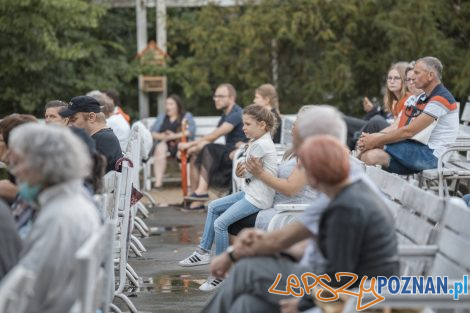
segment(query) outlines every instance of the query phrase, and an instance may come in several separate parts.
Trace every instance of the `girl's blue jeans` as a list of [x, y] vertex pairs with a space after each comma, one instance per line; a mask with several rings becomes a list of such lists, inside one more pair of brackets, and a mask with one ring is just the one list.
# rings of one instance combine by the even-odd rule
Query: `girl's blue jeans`
[[246, 200], [244, 192], [239, 192], [210, 202], [208, 206], [208, 212], [205, 224], [203, 236], [200, 243], [200, 248], [206, 251], [210, 251], [213, 243], [215, 239], [216, 252], [215, 250], [216, 256], [222, 253], [227, 249], [229, 242], [228, 227], [235, 222], [251, 214], [258, 212], [260, 209], [256, 207]]

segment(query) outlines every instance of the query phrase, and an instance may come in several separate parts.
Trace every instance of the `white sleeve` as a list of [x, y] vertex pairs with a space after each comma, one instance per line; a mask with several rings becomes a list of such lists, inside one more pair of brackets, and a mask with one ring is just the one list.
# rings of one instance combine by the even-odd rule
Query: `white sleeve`
[[449, 109], [447, 108], [441, 103], [437, 101], [430, 101], [426, 106], [423, 112], [433, 117], [433, 118], [437, 119], [442, 116], [447, 114], [449, 111]]

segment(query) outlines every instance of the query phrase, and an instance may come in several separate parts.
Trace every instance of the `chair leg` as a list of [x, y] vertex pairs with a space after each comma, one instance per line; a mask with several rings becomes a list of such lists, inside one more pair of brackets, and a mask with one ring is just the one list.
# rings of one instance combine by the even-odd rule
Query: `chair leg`
[[147, 234], [149, 231], [149, 227], [147, 225], [140, 217], [136, 216], [134, 217], [134, 221], [138, 223], [145, 231]]
[[110, 311], [111, 311], [115, 313], [123, 313], [122, 310], [119, 309], [115, 304], [111, 303], [110, 306]]
[[[127, 296], [121, 293], [119, 294], [115, 294], [115, 298], [116, 297], [120, 299], [125, 302], [125, 303], [131, 312], [132, 313], [138, 313], [138, 311], [135, 306], [130, 300]], [[115, 307], [117, 308], [116, 305]], [[122, 312], [121, 310], [120, 312]]]
[[130, 248], [132, 251], [133, 252], [134, 252], [137, 257], [142, 257], [142, 252], [135, 246], [133, 242], [130, 242]]
[[134, 221], [134, 226], [137, 231], [143, 236], [141, 237], [147, 237], [149, 236], [147, 232], [144, 230], [142, 226]]
[[155, 200], [152, 195], [148, 192], [146, 191], [142, 191], [142, 193], [150, 202], [152, 206], [152, 207], [156, 207], [157, 205], [156, 201]]
[[147, 251], [145, 247], [140, 241], [138, 238], [133, 235], [131, 235], [131, 240], [135, 245], [141, 252], [145, 252]]

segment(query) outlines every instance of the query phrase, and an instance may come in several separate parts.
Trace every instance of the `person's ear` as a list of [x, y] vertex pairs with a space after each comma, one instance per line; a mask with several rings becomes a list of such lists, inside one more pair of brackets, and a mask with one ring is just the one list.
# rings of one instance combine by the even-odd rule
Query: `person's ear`
[[95, 121], [96, 119], [96, 113], [92, 112], [90, 112], [88, 116], [89, 121]]
[[260, 127], [264, 129], [266, 131], [268, 131], [266, 122], [264, 121], [260, 121], [262, 122], [259, 122]]

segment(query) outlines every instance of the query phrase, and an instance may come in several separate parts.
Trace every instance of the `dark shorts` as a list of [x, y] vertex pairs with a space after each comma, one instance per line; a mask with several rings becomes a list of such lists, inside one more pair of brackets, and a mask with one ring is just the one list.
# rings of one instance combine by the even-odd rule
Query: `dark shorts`
[[231, 152], [234, 148], [219, 144], [210, 143], [205, 146], [197, 156], [195, 164], [199, 169], [200, 173], [206, 178], [210, 186], [223, 187], [230, 187], [232, 174], [232, 161], [229, 156]]
[[237, 236], [242, 229], [247, 228], [251, 228], [255, 227], [257, 216], [259, 212], [256, 212], [241, 219], [234, 223], [229, 226], [228, 231], [230, 235], [232, 235]]
[[416, 141], [409, 139], [401, 142], [389, 144], [385, 146], [384, 151], [390, 155], [390, 162], [388, 167], [386, 170], [390, 172], [402, 175], [414, 174], [426, 169], [430, 169], [437, 168], [438, 161], [437, 157], [433, 155], [433, 150], [428, 147], [428, 146]]

